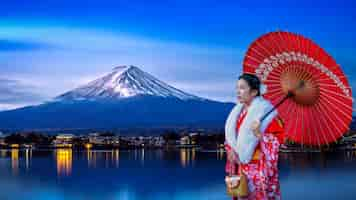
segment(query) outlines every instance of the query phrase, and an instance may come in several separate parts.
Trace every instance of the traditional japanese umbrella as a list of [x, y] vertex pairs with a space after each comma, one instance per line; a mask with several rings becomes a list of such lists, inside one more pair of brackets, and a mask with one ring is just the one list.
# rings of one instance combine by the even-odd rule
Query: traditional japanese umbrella
[[260, 37], [250, 45], [243, 62], [243, 72], [256, 74], [267, 87], [267, 91], [264, 95], [265, 98], [270, 100], [277, 108], [280, 116], [285, 122], [285, 129], [287, 138], [298, 143], [309, 145], [319, 145], [328, 144], [335, 141], [343, 135], [349, 128], [350, 123], [352, 119], [352, 99], [351, 90], [346, 77], [339, 66], [331, 56], [311, 40], [300, 35], [287, 32], [271, 32]]

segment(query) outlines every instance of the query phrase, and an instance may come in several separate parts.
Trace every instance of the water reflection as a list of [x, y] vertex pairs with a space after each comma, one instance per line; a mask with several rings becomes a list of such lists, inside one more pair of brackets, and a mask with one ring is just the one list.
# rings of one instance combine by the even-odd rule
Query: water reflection
[[144, 164], [145, 158], [145, 150], [146, 149], [142, 148], [141, 153], [141, 164]]
[[184, 168], [190, 165], [194, 165], [196, 157], [196, 149], [194, 148], [189, 149], [183, 148], [181, 149], [180, 150], [180, 162], [182, 167]]
[[11, 152], [11, 161], [12, 171], [14, 175], [18, 175], [19, 165], [19, 150], [17, 149], [12, 149]]
[[[0, 193], [0, 199], [36, 199], [44, 193], [53, 195], [53, 199], [90, 199], [94, 200], [105, 199], [149, 199], [228, 199], [225, 193], [225, 186], [223, 181], [225, 160], [225, 151], [201, 151], [197, 149], [182, 149], [169, 151], [161, 150], [118, 150], [100, 151], [90, 149], [73, 155], [75, 150], [63, 149], [44, 151], [11, 149], [13, 150], [0, 150], [1, 162], [6, 164], [0, 171], [0, 187], [5, 188], [11, 188], [5, 193]], [[343, 199], [353, 199], [348, 197], [352, 195], [352, 189], [355, 185], [356, 151], [331, 153], [280, 153], [280, 178], [283, 197], [290, 200], [303, 199], [337, 199], [337, 194]], [[44, 184], [38, 182], [38, 177], [45, 177], [48, 181]], [[71, 176], [63, 181], [58, 181], [58, 176]], [[164, 176], [164, 179], [157, 179], [157, 176]], [[24, 193], [30, 197], [18, 196]], [[75, 161], [75, 171], [71, 168]], [[166, 188], [171, 183], [173, 189]], [[154, 179], [155, 187], [151, 186]], [[43, 199], [50, 199], [50, 195]], [[28, 187], [31, 192], [25, 191]], [[89, 169], [96, 166], [95, 170]], [[145, 166], [140, 165], [143, 161]]]
[[194, 147], [192, 150], [191, 148], [192, 156], [192, 163], [194, 164], [196, 157], [195, 159], [196, 155], [196, 150]]
[[26, 170], [29, 170], [30, 166], [30, 161], [32, 158], [32, 149], [26, 149], [25, 152], [25, 163], [26, 161], [25, 165], [26, 163], [25, 167], [26, 165]]
[[[285, 165], [293, 171], [294, 170], [304, 170], [310, 168], [316, 160], [314, 159], [319, 159], [317, 158], [313, 159], [312, 155], [309, 153], [298, 153], [294, 154], [286, 153], [282, 153], [278, 156], [280, 156], [280, 160], [282, 160], [284, 164]], [[318, 156], [320, 156], [319, 154]]]
[[164, 155], [163, 154], [163, 150], [156, 150], [155, 153], [156, 159], [159, 160], [163, 160]]
[[120, 151], [117, 149], [116, 149], [114, 154], [115, 156], [114, 155], [115, 167], [118, 168], [119, 166], [119, 159], [120, 155], [119, 157]]
[[[101, 167], [97, 165], [103, 165], [107, 168], [119, 168], [121, 159], [135, 160], [137, 164], [146, 165], [146, 161], [155, 160], [179, 160], [179, 166], [183, 168], [190, 166], [194, 166], [197, 159], [197, 156], [202, 154], [199, 149], [191, 148], [183, 148], [176, 151], [138, 149], [131, 151], [120, 152], [119, 148], [107, 151], [101, 151], [88, 149], [81, 154], [87, 161], [88, 168], [94, 168]], [[343, 162], [356, 162], [356, 151], [343, 151], [345, 152], [325, 153], [327, 152], [315, 153], [280, 153], [279, 158], [283, 168], [289, 171], [303, 171], [313, 168], [322, 169], [326, 169], [334, 166], [336, 160]], [[18, 150], [20, 149], [12, 149], [10, 150], [0, 150], [0, 158], [11, 158], [11, 169], [14, 174], [18, 174], [20, 165], [23, 166], [25, 170], [30, 170], [32, 162], [32, 157], [33, 153], [42, 155], [44, 153], [30, 149]], [[73, 155], [73, 149], [58, 149], [52, 153], [54, 153], [57, 167], [57, 174], [66, 176], [71, 175], [72, 171]], [[213, 159], [220, 162], [225, 160], [225, 152], [223, 149], [219, 149], [212, 154], [217, 156]], [[204, 158], [206, 154], [204, 154], [200, 159]]]
[[88, 149], [86, 152], [87, 164], [88, 168], [95, 168], [97, 167], [97, 163], [100, 163], [100, 161], [104, 161], [105, 163], [105, 168], [108, 168], [113, 167], [118, 168], [119, 166], [120, 154], [120, 150], [118, 149], [113, 150], [109, 151], [97, 151]]
[[224, 158], [224, 156], [225, 152], [223, 148], [219, 148], [221, 149], [218, 149], [216, 153], [217, 155], [217, 160], [223, 160]]
[[105, 151], [105, 167], [108, 168], [109, 156], [109, 152], [107, 151]]
[[57, 149], [56, 153], [57, 169], [57, 175], [62, 176], [67, 176], [71, 175], [72, 169], [72, 149]]
[[96, 168], [97, 152], [95, 151], [93, 151], [89, 149], [87, 151], [87, 157], [88, 167], [91, 168]]
[[138, 156], [137, 157], [138, 153], [137, 154], [138, 150], [136, 148], [134, 151], [134, 159], [137, 160], [137, 158]]
[[344, 160], [349, 161], [355, 161], [356, 159], [356, 151], [346, 151], [344, 154]]
[[7, 150], [3, 149], [0, 150], [0, 155], [2, 158], [6, 158], [7, 154], [6, 156], [7, 153]]

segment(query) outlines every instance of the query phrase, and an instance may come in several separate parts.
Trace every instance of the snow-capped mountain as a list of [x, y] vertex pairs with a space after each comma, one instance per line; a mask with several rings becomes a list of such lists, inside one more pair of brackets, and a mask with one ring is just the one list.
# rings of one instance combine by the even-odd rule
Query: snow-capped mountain
[[13, 110], [0, 112], [0, 129], [76, 129], [105, 129], [110, 130], [119, 128], [120, 129], [159, 127], [198, 127], [202, 128], [207, 127], [223, 128], [227, 115], [235, 104], [229, 103], [224, 103], [201, 98], [187, 93], [170, 86], [136, 67], [132, 66], [121, 66], [113, 69], [111, 73], [87, 84], [57, 97], [54, 101], [47, 102], [36, 106], [30, 106]]
[[183, 100], [203, 100], [202, 98], [186, 93], [167, 84], [159, 80], [150, 74], [143, 71], [137, 67], [133, 66], [118, 66], [113, 69], [112, 72], [85, 85], [73, 90], [63, 94], [57, 97], [56, 100], [90, 100], [115, 99], [119, 99], [143, 95], [147, 95], [163, 97], [170, 97], [177, 98]]

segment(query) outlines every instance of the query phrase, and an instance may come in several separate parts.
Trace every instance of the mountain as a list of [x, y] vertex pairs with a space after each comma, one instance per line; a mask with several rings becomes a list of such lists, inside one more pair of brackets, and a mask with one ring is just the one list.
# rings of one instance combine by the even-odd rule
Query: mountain
[[105, 99], [116, 100], [142, 95], [148, 95], [160, 97], [177, 98], [183, 100], [203, 100], [203, 99], [190, 94], [186, 93], [171, 86], [159, 80], [148, 73], [145, 72], [134, 66], [120, 66], [115, 68], [114, 68], [112, 72], [105, 76], [95, 80], [83, 86], [76, 89], [63, 94], [56, 98], [58, 100], [100, 100]]
[[121, 66], [115, 68], [108, 74], [75, 89], [58, 96], [52, 101], [37, 106], [33, 106], [7, 111], [0, 112], [0, 129], [112, 129], [129, 128], [186, 127], [209, 128], [223, 128], [227, 116], [234, 104], [230, 103], [225, 103], [214, 101], [189, 94], [173, 87], [163, 82], [149, 74], [134, 66]]

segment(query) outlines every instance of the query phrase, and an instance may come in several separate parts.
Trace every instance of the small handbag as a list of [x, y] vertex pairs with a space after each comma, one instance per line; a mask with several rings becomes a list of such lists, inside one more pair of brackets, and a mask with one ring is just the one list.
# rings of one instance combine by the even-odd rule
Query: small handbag
[[247, 176], [242, 171], [240, 166], [239, 173], [240, 171], [239, 175], [234, 175], [230, 174], [228, 177], [227, 175], [225, 179], [227, 190], [228, 195], [235, 197], [244, 198], [248, 196], [249, 192], [248, 187], [248, 183]]

